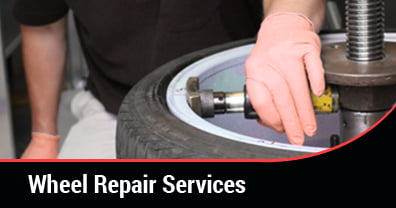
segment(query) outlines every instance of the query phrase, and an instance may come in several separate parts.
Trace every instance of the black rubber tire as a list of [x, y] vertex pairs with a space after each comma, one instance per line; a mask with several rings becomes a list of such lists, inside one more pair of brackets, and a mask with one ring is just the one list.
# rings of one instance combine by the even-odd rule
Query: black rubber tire
[[227, 49], [253, 42], [253, 39], [239, 41], [233, 42], [209, 48], [188, 54], [174, 60], [160, 67], [151, 73], [134, 86], [126, 96], [119, 110], [116, 139], [116, 146], [117, 158], [124, 159], [136, 159], [140, 158], [153, 159], [166, 159], [177, 158], [181, 159], [198, 158], [202, 159], [209, 158], [213, 159], [224, 158], [259, 158], [263, 159], [286, 158], [308, 154], [305, 152], [301, 152], [270, 148], [234, 141], [204, 132], [189, 125], [180, 120], [171, 114], [167, 107], [166, 100], [166, 92], [168, 84], [172, 79], [180, 70], [194, 62], [207, 56]]

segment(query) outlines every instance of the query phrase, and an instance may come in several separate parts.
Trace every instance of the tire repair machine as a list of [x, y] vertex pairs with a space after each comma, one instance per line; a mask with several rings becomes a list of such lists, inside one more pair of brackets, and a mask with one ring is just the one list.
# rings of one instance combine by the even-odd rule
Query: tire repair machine
[[[325, 70], [325, 78], [327, 85], [325, 93], [321, 97], [311, 96], [314, 109], [316, 113], [331, 113], [340, 111], [340, 119], [341, 123], [340, 136], [332, 135], [330, 141], [333, 146], [353, 138], [372, 126], [390, 110], [396, 101], [396, 43], [384, 41], [384, 0], [346, 0], [346, 32], [347, 38], [346, 42], [324, 45], [322, 49], [322, 59]], [[200, 90], [198, 77], [191, 77], [187, 82], [186, 86], [188, 102], [193, 111], [202, 117], [212, 117], [216, 114], [243, 112], [248, 119], [257, 119], [258, 117], [251, 105], [246, 89], [242, 92], [213, 92], [213, 90]]]

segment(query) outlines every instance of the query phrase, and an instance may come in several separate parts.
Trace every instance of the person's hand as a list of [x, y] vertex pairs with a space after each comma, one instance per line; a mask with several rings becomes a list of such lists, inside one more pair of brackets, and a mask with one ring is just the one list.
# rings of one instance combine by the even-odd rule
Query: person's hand
[[317, 130], [317, 124], [314, 113], [311, 100], [308, 82], [312, 91], [316, 96], [320, 96], [324, 91], [325, 86], [323, 65], [320, 58], [321, 46], [320, 40], [318, 36], [314, 31], [313, 23], [304, 15], [296, 13], [282, 13], [271, 14], [263, 22], [261, 26], [256, 44], [253, 50], [245, 64], [246, 82], [247, 90], [253, 106], [260, 118], [259, 123], [272, 129], [280, 133], [285, 132], [290, 142], [296, 145], [302, 145], [304, 142], [304, 133], [309, 136], [315, 135]]
[[58, 144], [60, 137], [59, 135], [51, 135], [46, 133], [34, 132], [33, 131], [31, 140], [28, 146], [24, 152], [21, 157], [21, 159], [56, 159], [58, 155], [59, 151]]

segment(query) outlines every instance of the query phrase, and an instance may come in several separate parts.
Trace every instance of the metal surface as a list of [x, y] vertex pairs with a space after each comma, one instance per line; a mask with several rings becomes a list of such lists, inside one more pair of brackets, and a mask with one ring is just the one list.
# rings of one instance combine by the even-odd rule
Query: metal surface
[[341, 142], [343, 142], [353, 138], [357, 136], [365, 131], [375, 124], [378, 121], [385, 115], [387, 111], [371, 112], [362, 112], [343, 110], [340, 117], [342, 129], [341, 127]]
[[[244, 68], [244, 63], [254, 45], [253, 44], [235, 48], [211, 55], [188, 66], [179, 72], [173, 79], [169, 85], [167, 91], [167, 105], [172, 114], [181, 120], [197, 129], [232, 140], [262, 146], [292, 150], [310, 152], [316, 152], [324, 150], [330, 146], [329, 138], [335, 134], [340, 134], [341, 125], [340, 120], [340, 113], [328, 114], [319, 114], [315, 116], [318, 122], [318, 133], [312, 138], [306, 138], [304, 146], [300, 146], [290, 145], [285, 134], [278, 134], [272, 130], [258, 124], [255, 120], [243, 119], [244, 115], [242, 113], [222, 114], [216, 115], [216, 117], [204, 119], [196, 114], [189, 106], [186, 97], [186, 83], [189, 77], [199, 77], [199, 86], [203, 89], [213, 89], [214, 91], [225, 92], [240, 91], [243, 87], [245, 83]], [[327, 34], [321, 36], [322, 44], [325, 47], [330, 44], [345, 42], [346, 38], [346, 33], [337, 33], [335, 34]], [[396, 42], [396, 33], [385, 33], [385, 40], [389, 42]]]
[[229, 113], [234, 113], [243, 112], [244, 110], [244, 92], [227, 92], [226, 94], [225, 92], [226, 108], [226, 112]]
[[337, 85], [340, 93], [341, 113], [341, 119], [343, 123], [341, 127], [341, 139], [345, 141], [354, 137], [361, 133], [372, 125], [382, 117], [394, 104], [396, 100], [396, 44], [390, 42], [384, 43], [384, 4], [383, 0], [346, 0], [346, 20], [347, 38], [346, 43], [339, 43], [323, 46], [322, 57], [325, 69], [326, 82]]
[[356, 87], [342, 86], [338, 87], [340, 95], [340, 101], [342, 109], [365, 112], [380, 111], [386, 110], [392, 107], [396, 100], [396, 85], [388, 85], [390, 86], [367, 87]]
[[229, 113], [236, 113], [243, 112], [244, 98], [244, 92], [226, 92], [228, 93], [220, 92], [213, 92], [213, 90], [201, 90], [199, 87], [199, 77], [190, 77], [186, 83], [187, 96], [186, 98], [189, 105], [194, 112], [200, 116], [205, 118], [208, 117], [212, 117], [216, 114]]
[[336, 2], [332, 1], [327, 1], [326, 14], [326, 19], [325, 17], [326, 23], [324, 26], [326, 26], [328, 27], [324, 29], [335, 31], [333, 30], [341, 30], [343, 27], [341, 14]]
[[385, 45], [385, 51], [386, 57], [382, 60], [370, 62], [358, 62], [347, 59], [346, 54], [346, 43], [336, 43], [322, 46], [322, 58], [325, 70], [326, 82], [330, 84], [349, 86], [375, 86], [392, 85], [396, 83], [396, 43], [392, 42], [387, 42]]
[[214, 104], [213, 91], [211, 90], [204, 90], [199, 92], [200, 96], [199, 95], [200, 104], [202, 105], [201, 110], [201, 115], [204, 116], [210, 117], [214, 115], [215, 113]]
[[174, 116], [195, 128], [213, 135], [218, 135], [225, 139], [266, 147], [294, 151], [300, 151], [310, 153], [325, 150], [329, 145], [329, 138], [331, 134], [337, 133], [338, 116], [318, 116], [320, 133], [314, 138], [307, 139], [304, 146], [291, 145], [288, 140], [285, 134], [279, 134], [266, 127], [261, 126], [254, 120], [243, 119], [243, 113], [221, 114], [209, 119], [204, 119], [195, 113], [190, 107], [186, 98], [187, 94], [186, 83], [190, 77], [199, 77], [199, 86], [203, 89], [212, 89], [219, 92], [236, 91], [240, 91], [243, 87], [245, 82], [244, 71], [244, 64], [246, 59], [250, 53], [254, 45], [248, 45], [231, 49], [215, 54], [209, 56], [187, 66], [178, 73], [168, 85], [167, 94], [167, 106]]
[[347, 42], [347, 55], [348, 59], [356, 61], [373, 61], [382, 59], [384, 56], [383, 50], [384, 36], [384, 4], [383, 0], [346, 0], [346, 18]]
[[[199, 87], [199, 77], [191, 77], [186, 81], [187, 99], [189, 105], [195, 113], [204, 118], [214, 117], [215, 114], [234, 113], [239, 113], [243, 112], [246, 119], [258, 119], [259, 117], [252, 106], [248, 95], [246, 91], [246, 87], [244, 87], [244, 91], [232, 92], [213, 92], [213, 90], [201, 90]], [[335, 87], [328, 85], [323, 95], [318, 97], [311, 93], [312, 104], [316, 113], [333, 113], [338, 111], [339, 107], [339, 94]]]
[[[4, 31], [3, 31], [1, 26], [3, 22], [2, 21], [2, 9], [0, 13], [0, 72], [0, 130], [1, 134], [0, 139], [0, 158], [15, 158], [15, 151], [13, 141], [13, 137], [11, 119], [10, 105], [7, 82], [6, 76], [7, 77], [5, 61], [6, 57], [4, 53], [5, 46], [2, 35]], [[4, 4], [0, 4], [1, 7], [4, 8]], [[1, 3], [6, 3], [2, 1]]]
[[185, 88], [187, 101], [189, 105], [196, 114], [201, 115], [202, 115], [200, 95], [199, 86], [199, 78], [197, 77], [192, 77], [187, 80]]
[[215, 114], [222, 114], [226, 112], [226, 102], [225, 98], [226, 96], [224, 92], [215, 92], [213, 93], [214, 99], [214, 104]]
[[[239, 113], [244, 111], [244, 101], [245, 101], [243, 92], [213, 92], [213, 89], [209, 91], [212, 92], [213, 96], [213, 105], [211, 106], [205, 106], [209, 108], [214, 108], [214, 110], [215, 114], [234, 113]], [[215, 116], [214, 115], [214, 114], [210, 116], [211, 117]]]

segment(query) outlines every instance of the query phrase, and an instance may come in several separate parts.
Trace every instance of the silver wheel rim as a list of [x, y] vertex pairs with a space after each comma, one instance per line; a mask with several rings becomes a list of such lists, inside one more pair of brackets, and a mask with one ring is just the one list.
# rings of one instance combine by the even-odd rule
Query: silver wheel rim
[[[308, 144], [303, 146], [298, 146], [289, 144], [285, 135], [278, 135], [274, 137], [275, 133], [271, 130], [260, 126], [253, 121], [248, 121], [244, 119], [242, 115], [233, 114], [231, 115], [225, 115], [219, 119], [204, 119], [195, 114], [188, 105], [186, 98], [185, 84], [189, 77], [197, 76], [200, 77], [200, 83], [201, 89], [210, 88], [219, 91], [242, 91], [244, 83], [243, 64], [255, 44], [250, 44], [243, 46], [234, 48], [217, 53], [197, 61], [181, 70], [172, 80], [168, 86], [166, 98], [168, 107], [174, 116], [193, 127], [205, 132], [235, 141], [270, 148], [311, 153], [319, 152], [328, 149], [323, 143], [328, 143], [330, 135], [319, 135], [320, 141], [315, 138], [307, 138]], [[345, 33], [339, 33], [335, 34], [329, 34], [321, 36], [323, 45], [339, 42], [344, 42], [346, 38]], [[322, 121], [324, 126], [329, 125], [329, 120], [334, 129], [339, 129], [338, 114], [328, 115], [318, 115], [318, 124]], [[244, 125], [251, 126], [257, 129], [258, 132], [263, 131], [263, 136], [253, 136], [238, 132], [238, 128]], [[385, 40], [391, 42], [396, 42], [396, 33], [385, 33]], [[235, 122], [235, 127], [229, 126], [222, 126], [223, 122], [230, 121]]]

